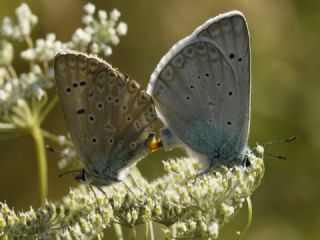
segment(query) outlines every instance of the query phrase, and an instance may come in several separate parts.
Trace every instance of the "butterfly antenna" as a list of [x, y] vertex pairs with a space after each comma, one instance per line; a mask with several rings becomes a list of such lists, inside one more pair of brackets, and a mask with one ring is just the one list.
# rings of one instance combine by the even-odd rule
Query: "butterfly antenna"
[[299, 138], [296, 136], [291, 136], [291, 137], [284, 139], [273, 140], [262, 144], [259, 144], [264, 147], [265, 147], [269, 145], [277, 144], [281, 144], [288, 143], [297, 139]]
[[[283, 144], [291, 142], [299, 138], [296, 136], [292, 136], [285, 139], [282, 139], [274, 140], [261, 144], [259, 144], [263, 147], [264, 147], [275, 144]], [[265, 155], [276, 158], [282, 160], [284, 160], [288, 158], [284, 155], [277, 155], [266, 152], [264, 152]]]
[[49, 151], [57, 154], [61, 157], [69, 158], [70, 156], [67, 155], [60, 151], [59, 151], [56, 149], [48, 145], [46, 145], [46, 149], [49, 150]]
[[77, 173], [82, 172], [82, 170], [69, 170], [71, 171], [66, 171], [58, 175], [58, 177], [62, 177], [68, 174]]
[[276, 158], [282, 160], [286, 160], [287, 157], [284, 155], [276, 155], [266, 152], [264, 152], [265, 155]]

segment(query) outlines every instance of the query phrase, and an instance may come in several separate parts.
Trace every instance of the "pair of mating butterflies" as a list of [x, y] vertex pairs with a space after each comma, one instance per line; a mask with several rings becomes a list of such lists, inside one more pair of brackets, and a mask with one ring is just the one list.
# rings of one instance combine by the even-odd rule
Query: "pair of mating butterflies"
[[167, 127], [160, 132], [161, 143], [165, 150], [175, 147], [184, 147], [204, 163], [204, 169], [211, 169], [221, 165], [229, 167], [242, 164], [248, 151], [247, 145], [250, 117], [250, 50], [248, 29], [245, 18], [240, 11], [232, 11], [210, 19], [191, 34], [174, 45], [167, 54], [163, 57], [152, 75], [146, 92], [132, 79], [113, 68], [107, 63], [100, 59], [79, 53], [61, 53], [56, 56], [54, 66], [57, 90], [70, 134], [84, 167], [78, 178], [97, 186], [108, 185], [126, 176], [130, 167], [149, 152], [159, 147], [160, 143], [154, 140], [153, 132], [155, 120], [158, 116]]

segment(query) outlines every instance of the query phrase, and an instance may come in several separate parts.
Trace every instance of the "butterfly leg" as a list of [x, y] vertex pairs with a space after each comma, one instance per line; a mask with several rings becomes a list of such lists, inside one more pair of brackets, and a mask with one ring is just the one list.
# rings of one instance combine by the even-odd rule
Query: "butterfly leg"
[[136, 188], [141, 192], [147, 197], [150, 197], [147, 193], [140, 188], [135, 178], [134, 177], [134, 176], [131, 172], [129, 175], [132, 181], [132, 182], [135, 186], [135, 188]]

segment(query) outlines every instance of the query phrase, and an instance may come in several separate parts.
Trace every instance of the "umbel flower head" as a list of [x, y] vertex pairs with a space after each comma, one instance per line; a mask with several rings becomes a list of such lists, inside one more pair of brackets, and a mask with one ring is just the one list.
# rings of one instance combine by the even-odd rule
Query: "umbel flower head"
[[[29, 211], [16, 213], [4, 203], [1, 204], [0, 223], [0, 235], [12, 238], [19, 238], [30, 232], [37, 237], [55, 237], [59, 239], [90, 239], [103, 235], [103, 229], [111, 227], [115, 223], [132, 228], [140, 224], [147, 224], [151, 222], [156, 222], [163, 225], [164, 235], [168, 238], [211, 239], [217, 239], [221, 228], [230, 221], [243, 205], [246, 198], [250, 197], [261, 181], [264, 171], [264, 167], [262, 159], [252, 154], [249, 154], [250, 167], [238, 166], [228, 169], [224, 167], [202, 175], [198, 176], [200, 164], [192, 158], [182, 158], [174, 160], [164, 161], [164, 168], [167, 173], [162, 177], [149, 183], [141, 176], [137, 170], [133, 170], [133, 176], [135, 183], [129, 181], [126, 185], [120, 184], [102, 188], [105, 194], [95, 189], [91, 190], [84, 185], [72, 190], [60, 203], [51, 203], [47, 202], [46, 206], [37, 210], [31, 209]], [[175, 231], [171, 231], [174, 226]]]

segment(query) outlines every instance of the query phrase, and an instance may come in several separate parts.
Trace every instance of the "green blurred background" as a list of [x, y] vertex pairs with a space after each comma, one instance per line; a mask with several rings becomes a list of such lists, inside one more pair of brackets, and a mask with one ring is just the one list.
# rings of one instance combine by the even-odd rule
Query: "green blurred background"
[[[252, 57], [252, 119], [249, 145], [254, 147], [256, 143], [297, 135], [299, 140], [286, 145], [272, 145], [267, 148], [268, 152], [287, 155], [288, 159], [284, 161], [265, 157], [266, 172], [264, 180], [253, 196], [254, 217], [253, 224], [246, 239], [320, 239], [320, 163], [318, 150], [320, 146], [320, 95], [319, 62], [320, 44], [320, 11], [318, 1], [286, 0], [163, 0], [159, 1], [151, 0], [102, 0], [92, 2], [100, 9], [111, 10], [118, 7], [122, 14], [121, 20], [127, 22], [129, 28], [128, 35], [121, 38], [120, 46], [113, 48], [113, 55], [107, 60], [138, 81], [145, 89], [150, 75], [160, 59], [175, 42], [191, 33], [193, 29], [208, 19], [220, 13], [235, 9], [243, 11], [247, 18], [251, 35]], [[34, 147], [31, 137], [28, 136], [0, 141], [0, 201], [5, 201], [17, 210], [28, 209], [30, 205], [36, 206], [38, 198], [37, 168]], [[82, 7], [87, 2], [78, 0], [32, 0], [27, 2], [33, 11], [39, 18], [39, 23], [33, 33], [33, 38], [44, 37], [47, 32], [55, 32], [60, 40], [67, 41], [76, 28], [81, 25]], [[58, 178], [59, 170], [57, 166], [58, 156], [48, 152], [49, 182], [49, 200], [57, 200], [67, 193], [69, 188], [78, 185], [71, 176]], [[138, 165], [144, 175], [149, 179], [153, 179], [161, 175], [161, 160], [180, 155], [181, 151], [166, 153], [160, 151], [145, 159]], [[65, 134], [66, 128], [60, 109], [57, 105], [45, 123], [45, 128], [56, 134]], [[242, 227], [246, 220], [246, 212], [244, 208], [231, 224], [224, 228], [221, 234], [221, 240], [234, 238], [234, 232]], [[22, 2], [17, 0], [0, 0], [0, 18], [14, 15], [14, 9]], [[18, 71], [25, 71], [28, 67], [16, 56], [15, 66]]]

